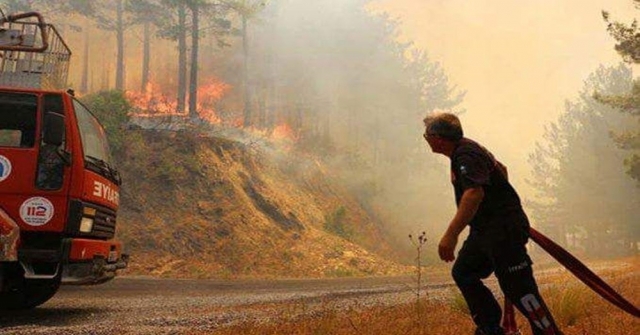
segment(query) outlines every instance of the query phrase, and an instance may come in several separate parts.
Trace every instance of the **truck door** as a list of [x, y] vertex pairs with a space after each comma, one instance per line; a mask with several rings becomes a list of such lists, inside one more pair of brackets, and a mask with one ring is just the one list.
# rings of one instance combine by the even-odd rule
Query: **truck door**
[[64, 107], [61, 94], [40, 94], [24, 92], [0, 91], [0, 200], [0, 205], [7, 214], [14, 219], [23, 231], [39, 231], [62, 232], [66, 218], [70, 171], [64, 160], [65, 144], [55, 145], [44, 143], [42, 134], [44, 129], [45, 113], [55, 113], [64, 115]]

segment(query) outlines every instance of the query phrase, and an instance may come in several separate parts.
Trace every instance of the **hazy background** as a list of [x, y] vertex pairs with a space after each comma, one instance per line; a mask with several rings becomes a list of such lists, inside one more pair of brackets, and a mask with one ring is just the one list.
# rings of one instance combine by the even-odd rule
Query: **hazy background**
[[575, 98], [587, 77], [601, 64], [612, 66], [622, 61], [613, 48], [614, 39], [607, 33], [601, 10], [609, 11], [615, 19], [624, 22], [631, 22], [637, 12], [631, 0], [568, 0], [546, 1], [486, 0], [377, 0], [369, 7], [376, 12], [384, 11], [400, 22], [401, 40], [412, 41], [416, 47], [426, 49], [433, 60], [441, 62], [452, 83], [467, 93], [462, 105], [468, 111], [461, 117], [466, 135], [483, 143], [511, 169], [512, 181], [523, 197], [531, 197], [533, 191], [525, 181], [530, 176], [530, 167], [527, 163], [527, 154], [533, 150], [535, 142], [541, 138], [545, 125], [555, 120], [563, 111], [565, 100]]

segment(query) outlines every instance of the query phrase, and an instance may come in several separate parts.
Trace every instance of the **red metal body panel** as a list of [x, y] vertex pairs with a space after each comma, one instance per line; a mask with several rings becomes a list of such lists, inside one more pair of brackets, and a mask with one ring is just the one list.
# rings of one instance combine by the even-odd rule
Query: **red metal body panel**
[[6, 194], [10, 193], [15, 194], [26, 193], [31, 194], [34, 187], [34, 181], [36, 174], [36, 167], [38, 156], [37, 148], [4, 148], [0, 149], [0, 155], [1, 155], [7, 158], [11, 165], [11, 172], [0, 184], [0, 194]]
[[[71, 168], [72, 180], [69, 191], [69, 197], [71, 198], [82, 199], [84, 183], [83, 182], [86, 169], [84, 167], [84, 160], [79, 128], [78, 127], [75, 112], [66, 114], [67, 136], [67, 148], [72, 154], [72, 161]], [[68, 110], [73, 111], [72, 97], [68, 95], [63, 96], [65, 107]]]
[[[38, 153], [40, 148], [40, 135], [42, 126], [41, 107], [40, 103], [38, 110], [36, 133], [36, 145], [32, 148], [0, 148], [0, 155], [4, 156], [11, 162], [12, 170], [9, 176], [0, 183], [0, 205], [13, 220], [17, 223], [21, 230], [34, 231], [61, 232], [65, 226], [67, 215], [69, 190], [71, 182], [71, 170], [68, 166], [64, 168], [64, 182], [60, 190], [48, 191], [37, 189], [35, 183], [37, 172]], [[43, 94], [56, 92], [50, 92], [25, 89], [0, 89], [5, 91], [34, 94], [41, 99]], [[77, 135], [67, 131], [66, 138], [67, 144], [73, 142], [72, 137]], [[68, 130], [71, 122], [76, 122], [67, 118], [66, 125]], [[44, 202], [46, 206], [38, 206]], [[69, 106], [65, 104], [67, 111]], [[69, 150], [68, 144], [65, 149]], [[46, 199], [41, 201], [40, 197]]]
[[101, 256], [108, 260], [111, 252], [116, 252], [111, 254], [111, 258], [116, 257], [116, 259], [121, 258], [122, 246], [120, 242], [82, 239], [74, 239], [73, 238], [69, 255], [69, 261], [75, 261], [92, 260], [96, 256]]

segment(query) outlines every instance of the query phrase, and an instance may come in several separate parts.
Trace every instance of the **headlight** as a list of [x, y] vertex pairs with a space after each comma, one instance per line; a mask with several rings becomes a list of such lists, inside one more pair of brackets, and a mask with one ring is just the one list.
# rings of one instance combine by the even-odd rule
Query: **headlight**
[[83, 214], [87, 216], [92, 216], [92, 217], [96, 215], [97, 210], [94, 208], [88, 207], [84, 207], [83, 210]]
[[81, 221], [79, 231], [85, 233], [90, 233], [92, 229], [94, 221], [93, 218], [83, 217]]

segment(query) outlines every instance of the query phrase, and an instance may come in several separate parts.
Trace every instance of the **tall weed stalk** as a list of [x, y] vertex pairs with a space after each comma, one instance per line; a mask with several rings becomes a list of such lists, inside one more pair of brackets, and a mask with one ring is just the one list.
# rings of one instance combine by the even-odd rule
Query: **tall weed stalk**
[[[423, 248], [427, 241], [426, 232], [423, 231], [417, 238], [410, 234], [409, 238], [416, 250], [416, 254], [415, 263], [416, 271], [415, 275], [416, 287], [414, 291], [416, 298], [415, 309], [416, 307], [416, 322], [419, 329], [419, 333], [422, 335], [426, 326], [425, 322], [425, 318], [423, 316], [423, 312], [421, 294], [423, 286], [422, 263], [422, 256]], [[425, 290], [425, 299], [426, 301], [427, 294]]]

